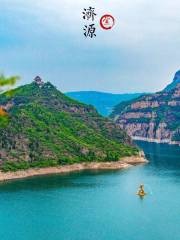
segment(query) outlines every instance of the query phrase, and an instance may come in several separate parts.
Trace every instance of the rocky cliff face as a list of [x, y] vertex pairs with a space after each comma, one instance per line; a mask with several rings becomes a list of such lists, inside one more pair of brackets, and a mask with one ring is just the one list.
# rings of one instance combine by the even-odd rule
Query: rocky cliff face
[[[114, 120], [122, 129], [126, 130], [129, 135], [137, 139], [150, 140], [158, 141], [159, 142], [180, 143], [180, 83], [177, 83], [174, 88], [164, 91], [153, 94], [144, 95], [132, 101], [122, 103], [116, 106], [111, 116]], [[175, 80], [177, 80], [177, 74], [176, 72]]]
[[164, 90], [164, 91], [168, 91], [174, 89], [177, 85], [178, 84], [180, 83], [180, 70], [176, 72], [173, 80], [170, 84], [168, 84]]

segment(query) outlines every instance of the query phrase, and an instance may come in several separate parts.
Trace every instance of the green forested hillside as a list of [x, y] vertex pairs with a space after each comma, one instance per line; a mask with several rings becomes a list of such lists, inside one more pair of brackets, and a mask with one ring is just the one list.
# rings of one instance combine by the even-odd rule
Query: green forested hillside
[[120, 159], [124, 156], [137, 155], [138, 149], [131, 145], [131, 139], [118, 126], [106, 118], [99, 115], [95, 109], [91, 106], [83, 104], [71, 99], [60, 92], [50, 83], [40, 84], [33, 82], [34, 83], [17, 88], [10, 97], [5, 94], [0, 95], [0, 106], [6, 110], [8, 114], [6, 125], [1, 125], [0, 138], [0, 158], [1, 168], [5, 170], [14, 170], [18, 168], [27, 168], [31, 166], [45, 166], [72, 163], [84, 161], [115, 161]]

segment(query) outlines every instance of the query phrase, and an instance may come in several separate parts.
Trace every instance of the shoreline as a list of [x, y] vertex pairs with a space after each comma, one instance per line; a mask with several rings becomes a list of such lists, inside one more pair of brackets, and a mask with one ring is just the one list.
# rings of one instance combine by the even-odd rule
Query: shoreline
[[148, 142], [161, 143], [165, 143], [171, 145], [176, 145], [180, 146], [180, 142], [174, 141], [169, 140], [171, 139], [166, 139], [160, 140], [152, 138], [139, 137], [135, 136], [132, 136], [130, 137], [134, 140], [138, 140]]
[[126, 169], [135, 165], [139, 164], [148, 163], [144, 156], [133, 156], [129, 157], [125, 157], [121, 160], [116, 162], [92, 162], [88, 163], [82, 162], [84, 163], [77, 163], [70, 165], [59, 166], [55, 167], [39, 168], [32, 168], [25, 170], [19, 170], [15, 172], [4, 172], [0, 171], [0, 182], [12, 180], [21, 179], [37, 176], [50, 175], [58, 174], [67, 173], [78, 171], [89, 170], [115, 170]]

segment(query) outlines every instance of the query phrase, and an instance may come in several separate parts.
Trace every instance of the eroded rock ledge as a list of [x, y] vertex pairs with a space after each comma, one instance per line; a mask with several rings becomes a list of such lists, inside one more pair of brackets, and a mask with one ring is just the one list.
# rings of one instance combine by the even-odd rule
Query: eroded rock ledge
[[160, 139], [162, 140], [151, 138], [147, 138], [134, 136], [132, 138], [133, 140], [137, 140], [149, 142], [162, 143], [166, 143], [172, 145], [176, 145], [180, 146], [180, 141], [172, 141], [169, 139]]

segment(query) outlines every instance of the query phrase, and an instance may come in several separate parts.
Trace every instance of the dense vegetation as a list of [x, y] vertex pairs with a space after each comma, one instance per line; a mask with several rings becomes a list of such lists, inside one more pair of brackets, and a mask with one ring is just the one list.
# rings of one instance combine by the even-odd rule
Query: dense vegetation
[[[0, 94], [4, 91], [6, 91], [6, 96], [12, 96], [11, 88], [17, 81], [18, 79], [19, 81], [19, 76], [17, 76], [5, 77], [2, 73], [0, 76]], [[9, 118], [7, 113], [1, 106], [0, 104], [0, 127], [4, 127], [8, 124]]]
[[99, 115], [93, 107], [73, 100], [58, 91], [51, 83], [47, 83], [41, 86], [34, 82], [32, 84], [26, 85], [13, 90], [13, 95], [9, 96], [3, 93], [0, 97], [0, 106], [11, 105], [8, 111], [9, 121], [6, 127], [1, 125], [0, 138], [0, 157], [1, 169], [5, 171], [11, 170], [12, 171], [19, 169], [26, 169], [30, 167], [37, 167], [54, 166], [60, 164], [70, 164], [85, 161], [116, 161], [125, 156], [129, 156], [138, 154], [138, 149], [132, 145], [129, 137], [115, 124], [106, 118]]

